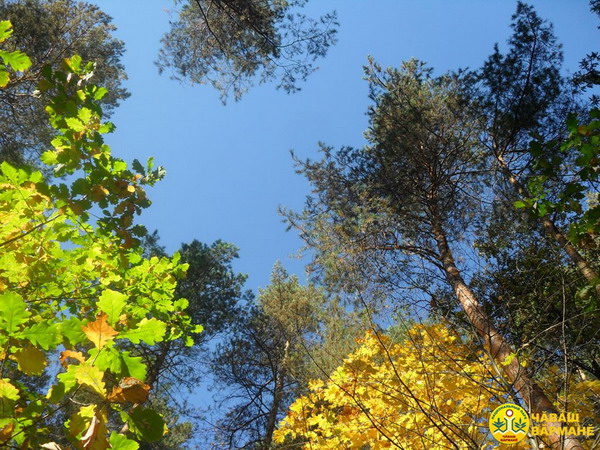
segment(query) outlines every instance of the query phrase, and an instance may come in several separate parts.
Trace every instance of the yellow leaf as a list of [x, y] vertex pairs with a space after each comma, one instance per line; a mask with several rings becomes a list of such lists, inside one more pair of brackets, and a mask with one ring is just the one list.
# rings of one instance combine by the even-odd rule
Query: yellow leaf
[[28, 375], [40, 375], [43, 371], [47, 364], [47, 361], [43, 352], [35, 347], [26, 347], [16, 352], [12, 357], [17, 361], [19, 370]]
[[105, 399], [106, 392], [105, 385], [103, 381], [103, 377], [104, 373], [94, 366], [80, 365], [75, 371], [75, 378], [78, 382], [80, 384], [88, 386]]
[[516, 354], [514, 353], [510, 353], [501, 363], [501, 365], [506, 366], [510, 365], [516, 356]]
[[102, 349], [108, 341], [112, 340], [119, 333], [107, 323], [107, 315], [103, 313], [98, 316], [96, 321], [88, 323], [87, 325], [83, 327], [83, 331], [90, 341], [92, 341], [97, 349]]

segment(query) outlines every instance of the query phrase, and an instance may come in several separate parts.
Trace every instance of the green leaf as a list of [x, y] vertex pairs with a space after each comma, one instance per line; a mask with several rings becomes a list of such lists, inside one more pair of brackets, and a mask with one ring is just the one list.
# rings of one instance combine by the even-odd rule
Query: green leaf
[[102, 293], [97, 304], [100, 310], [108, 315], [108, 321], [112, 326], [117, 322], [125, 306], [128, 296], [119, 292], [107, 289], [102, 292]]
[[3, 330], [10, 336], [16, 332], [21, 324], [25, 323], [30, 315], [30, 311], [27, 311], [27, 306], [21, 296], [15, 293], [7, 292], [7, 293], [0, 295], [0, 322], [3, 322]]
[[121, 172], [127, 169], [127, 164], [125, 161], [121, 160], [117, 160], [113, 161], [113, 171], [119, 173], [117, 172]]
[[98, 88], [94, 94], [94, 99], [97, 100], [97, 101], [102, 99], [108, 92], [108, 91], [106, 88], [102, 87], [99, 88]]
[[47, 165], [54, 165], [58, 162], [57, 160], [57, 156], [56, 152], [49, 150], [44, 152], [43, 152], [40, 158], [43, 163]]
[[60, 373], [57, 376], [59, 381], [54, 385], [50, 389], [46, 397], [50, 402], [56, 404], [61, 402], [66, 394], [74, 388], [77, 384], [75, 377], [75, 371], [80, 366], [76, 365], [69, 365], [66, 372]]
[[518, 200], [520, 201], [515, 201], [514, 204], [515, 208], [519, 209], [528, 207], [527, 206], [527, 202], [526, 204], [524, 201]]
[[128, 255], [128, 259], [131, 264], [134, 265], [138, 264], [142, 259], [142, 255], [141, 255], [138, 253], [131, 253]]
[[21, 333], [21, 336], [30, 341], [33, 345], [38, 346], [46, 350], [54, 347], [59, 343], [58, 334], [58, 329], [57, 325], [52, 323], [40, 322], [24, 329]]
[[135, 236], [142, 237], [146, 236], [148, 233], [146, 227], [142, 225], [138, 224], [133, 227], [132, 227], [131, 231]]
[[143, 408], [138, 406], [130, 413], [127, 421], [130, 427], [130, 430], [134, 432], [137, 437], [146, 441], [151, 442], [159, 440], [167, 431], [167, 428], [161, 415], [152, 410]]
[[71, 117], [72, 118], [66, 118], [65, 121], [68, 127], [72, 130], [76, 132], [80, 132], [84, 130], [85, 126], [79, 119]]
[[10, 52], [0, 51], [0, 56], [3, 60], [5, 64], [10, 65], [14, 71], [23, 71], [30, 67], [31, 61], [28, 56], [23, 53], [19, 51]]
[[0, 66], [0, 87], [5, 87], [8, 83], [10, 79], [8, 71], [4, 68], [5, 67]]
[[65, 336], [69, 341], [71, 345], [75, 345], [87, 341], [87, 337], [83, 331], [84, 322], [78, 318], [73, 316], [68, 319], [70, 320], [63, 321], [60, 325], [60, 330], [61, 334]]
[[90, 187], [90, 182], [85, 178], [79, 178], [73, 182], [71, 187], [71, 191], [73, 195], [85, 195], [89, 193]]
[[132, 163], [132, 169], [139, 173], [143, 175], [145, 175], [145, 169], [142, 165], [139, 160], [135, 159], [134, 159]]
[[109, 440], [112, 450], [136, 450], [139, 448], [139, 444], [136, 442], [127, 438], [126, 436], [117, 433], [113, 431], [110, 436], [110, 440]]
[[123, 373], [123, 376], [128, 376], [144, 381], [146, 377], [146, 367], [142, 361], [142, 357], [132, 357], [129, 352], [125, 351], [120, 353], [122, 364], [126, 369], [127, 373]]
[[113, 132], [115, 128], [114, 124], [110, 122], [104, 122], [106, 123], [102, 123], [98, 129], [98, 132], [101, 134], [105, 134]]
[[79, 384], [85, 385], [89, 387], [97, 393], [104, 398], [106, 395], [106, 388], [103, 379], [104, 374], [98, 367], [85, 365], [78, 365], [75, 371], [75, 378]]
[[568, 129], [573, 132], [577, 130], [578, 122], [577, 116], [573, 113], [569, 113], [567, 117], [566, 124]]
[[14, 415], [14, 406], [15, 402], [19, 399], [19, 391], [16, 387], [11, 384], [9, 379], [0, 379], [0, 417], [9, 417]]
[[88, 108], [83, 107], [85, 108], [81, 108], [78, 112], [78, 118], [85, 124], [89, 123], [92, 117], [92, 111]]
[[76, 376], [76, 372], [80, 365], [76, 365], [70, 364], [68, 367], [66, 372], [61, 373], [57, 375], [57, 378], [64, 384], [65, 388], [65, 392], [67, 392], [71, 389], [77, 385]]
[[136, 328], [120, 335], [121, 338], [128, 338], [133, 344], [139, 344], [141, 340], [150, 345], [153, 345], [157, 342], [162, 341], [166, 330], [166, 324], [163, 322], [155, 318], [148, 319], [144, 318], [139, 323]]
[[17, 388], [11, 384], [9, 379], [0, 379], [0, 398], [11, 400], [15, 401], [19, 399], [19, 392]]
[[82, 59], [79, 55], [75, 54], [70, 58], [66, 58], [66, 62], [75, 73], [79, 73], [81, 70]]
[[12, 25], [10, 21], [6, 20], [2, 21], [0, 21], [0, 42], [2, 42], [8, 38], [12, 33]]
[[118, 376], [122, 376], [123, 366], [119, 349], [106, 347], [101, 350], [94, 348], [89, 351], [90, 359], [94, 361], [94, 365], [103, 371], [110, 370], [114, 374]]

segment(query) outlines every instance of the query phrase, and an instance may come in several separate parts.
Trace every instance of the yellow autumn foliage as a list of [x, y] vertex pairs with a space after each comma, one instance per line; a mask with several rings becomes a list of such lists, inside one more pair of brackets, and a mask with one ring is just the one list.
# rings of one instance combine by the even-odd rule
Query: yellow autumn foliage
[[[506, 386], [484, 352], [476, 350], [442, 324], [429, 325], [416, 325], [408, 331], [406, 339], [397, 344], [379, 333], [368, 332], [357, 350], [346, 358], [343, 365], [336, 369], [327, 381], [315, 380], [310, 383], [308, 394], [295, 400], [274, 436], [276, 443], [307, 449], [356, 449], [403, 448], [409, 449], [490, 448], [497, 444], [488, 432], [487, 423], [491, 411], [499, 405], [512, 400], [508, 395]], [[600, 385], [597, 380], [577, 384], [572, 391], [579, 394], [569, 398], [569, 410], [591, 411], [582, 407], [590, 392], [590, 382], [596, 390]], [[531, 448], [526, 440], [514, 448]], [[547, 380], [553, 385], [555, 380]]]

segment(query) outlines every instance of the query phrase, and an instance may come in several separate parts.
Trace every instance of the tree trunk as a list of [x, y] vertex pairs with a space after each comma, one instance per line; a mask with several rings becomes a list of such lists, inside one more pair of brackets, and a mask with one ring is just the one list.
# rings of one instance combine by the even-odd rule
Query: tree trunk
[[161, 342], [159, 345], [159, 353], [156, 359], [153, 364], [148, 367], [148, 373], [146, 379], [146, 383], [152, 388], [154, 384], [157, 380], [164, 363], [165, 359], [169, 352], [171, 347], [171, 340], [166, 342]]
[[[547, 214], [541, 218], [543, 227], [546, 233], [556, 241], [564, 250], [586, 279], [591, 284], [597, 283], [598, 275], [588, 262], [578, 251], [575, 247], [558, 228], [553, 221]], [[526, 188], [511, 171], [501, 155], [498, 155], [496, 158], [503, 173], [520, 196], [525, 197], [529, 197], [529, 193]], [[600, 298], [600, 284], [595, 284], [596, 295]]]
[[[443, 228], [441, 219], [438, 215], [433, 221], [432, 228], [439, 252], [439, 260], [443, 266], [446, 278], [462, 306], [469, 320], [483, 340], [491, 355], [499, 364], [514, 387], [515, 391], [522, 397], [530, 409], [532, 413], [543, 414], [558, 414], [552, 403], [537, 384], [530, 379], [521, 365], [518, 357], [514, 357], [510, 363], [506, 365], [502, 364], [514, 351], [492, 324], [490, 319], [470, 288], [464, 281], [460, 272], [456, 265]], [[548, 436], [553, 448], [563, 448], [567, 450], [583, 450], [582, 444], [573, 436], [565, 436], [562, 444], [560, 436], [553, 434]], [[561, 422], [546, 422], [546, 427], [561, 427]]]
[[283, 358], [275, 378], [275, 384], [273, 396], [273, 402], [268, 417], [264, 441], [265, 448], [270, 448], [272, 442], [273, 434], [275, 430], [278, 412], [281, 406], [281, 403], [283, 399], [283, 394], [286, 372], [285, 368], [286, 368], [288, 353], [289, 341], [286, 341]]

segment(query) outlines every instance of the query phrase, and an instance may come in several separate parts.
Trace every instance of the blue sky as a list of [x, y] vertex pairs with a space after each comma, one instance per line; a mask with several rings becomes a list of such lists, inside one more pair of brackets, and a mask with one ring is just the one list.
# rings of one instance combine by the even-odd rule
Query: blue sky
[[[401, 61], [415, 57], [427, 62], [439, 73], [462, 67], [477, 68], [491, 52], [495, 42], [503, 44], [510, 35], [509, 23], [517, 1], [509, 0], [312, 0], [304, 11], [311, 16], [337, 9], [340, 24], [339, 41], [297, 94], [287, 95], [270, 84], [255, 87], [239, 101], [222, 105], [218, 94], [209, 86], [184, 85], [159, 74], [154, 64], [162, 35], [167, 29], [174, 5], [169, 0], [97, 0], [97, 4], [112, 17], [118, 29], [116, 36], [124, 41], [127, 49], [124, 62], [129, 78], [126, 85], [132, 95], [112, 116], [118, 131], [108, 139], [115, 155], [130, 161], [154, 156], [167, 170], [167, 177], [150, 191], [153, 206], [140, 219], [150, 230], [158, 229], [168, 251], [175, 251], [181, 243], [197, 239], [207, 243], [220, 239], [236, 244], [241, 250], [235, 269], [249, 275], [247, 288], [265, 287], [275, 260], [281, 260], [291, 273], [303, 274], [303, 261], [288, 259], [302, 244], [294, 231], [287, 232], [276, 210], [280, 204], [299, 211], [310, 188], [301, 176], [295, 174], [289, 150], [293, 148], [300, 157], [316, 157], [317, 142], [335, 146], [364, 144], [362, 132], [366, 129], [367, 86], [361, 70], [370, 54], [383, 66], [399, 66]], [[589, 12], [588, 0], [537, 0], [532, 3], [540, 15], [554, 23], [556, 34], [564, 46], [566, 68], [575, 71], [579, 60], [598, 43], [597, 19]]]

